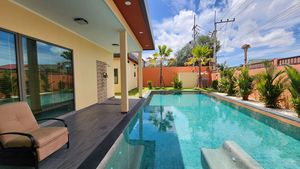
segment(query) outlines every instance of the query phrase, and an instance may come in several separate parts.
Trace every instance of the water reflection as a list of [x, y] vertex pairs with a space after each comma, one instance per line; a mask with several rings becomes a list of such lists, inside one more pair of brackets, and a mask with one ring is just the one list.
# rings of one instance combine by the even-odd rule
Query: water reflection
[[163, 106], [159, 106], [158, 110], [157, 108], [150, 111], [150, 115], [148, 120], [152, 122], [155, 127], [160, 131], [166, 132], [168, 130], [173, 128], [172, 121], [173, 123], [174, 119], [173, 112], [171, 111], [164, 111], [165, 108]]

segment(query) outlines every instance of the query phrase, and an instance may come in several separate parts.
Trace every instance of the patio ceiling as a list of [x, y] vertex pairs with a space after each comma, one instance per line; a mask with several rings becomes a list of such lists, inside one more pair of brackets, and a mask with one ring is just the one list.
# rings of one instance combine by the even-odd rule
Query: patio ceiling
[[[18, 0], [12, 0], [17, 4], [24, 7], [53, 22], [81, 36], [113, 53], [119, 53], [119, 46], [114, 46], [111, 44], [119, 44], [119, 31], [125, 30], [125, 28], [107, 5], [104, 0], [90, 0], [88, 1], [80, 0]], [[135, 41], [135, 37], [128, 36], [128, 52], [140, 51], [140, 47], [141, 41], [137, 38], [139, 42]], [[86, 19], [89, 23], [86, 25], [81, 25], [75, 22], [73, 19], [79, 17]]]
[[152, 50], [154, 49], [154, 45], [151, 28], [149, 16], [147, 12], [147, 3], [144, 2], [148, 0], [131, 0], [131, 5], [125, 5], [124, 0], [113, 0], [124, 17], [126, 21], [137, 38], [142, 46], [144, 50]]

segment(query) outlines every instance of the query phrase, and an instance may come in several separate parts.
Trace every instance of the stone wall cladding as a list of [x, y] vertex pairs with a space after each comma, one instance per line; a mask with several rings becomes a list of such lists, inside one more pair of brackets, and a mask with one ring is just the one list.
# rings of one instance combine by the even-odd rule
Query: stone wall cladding
[[107, 78], [104, 77], [104, 74], [107, 73], [107, 64], [101, 61], [96, 61], [97, 71], [97, 91], [98, 99], [98, 103], [100, 103], [104, 102], [107, 98]]

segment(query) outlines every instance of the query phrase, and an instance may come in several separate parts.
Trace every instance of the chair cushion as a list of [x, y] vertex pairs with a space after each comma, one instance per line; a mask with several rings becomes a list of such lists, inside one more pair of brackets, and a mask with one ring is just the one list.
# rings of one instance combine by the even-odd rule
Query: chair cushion
[[[66, 127], [46, 127], [44, 128], [40, 128], [31, 132], [29, 132], [34, 138], [36, 142], [36, 146], [39, 148], [44, 146], [55, 140], [60, 137], [60, 136], [68, 133], [68, 131]], [[5, 144], [5, 147], [30, 147], [31, 145], [31, 143], [28, 137], [20, 136], [19, 136], [14, 139], [9, 141]]]
[[[15, 102], [17, 103], [13, 103], [5, 104], [0, 106], [0, 133], [13, 132], [23, 132], [27, 133], [35, 130], [39, 128], [38, 124], [33, 115], [30, 108], [26, 102]], [[9, 141], [14, 139], [19, 136], [15, 135], [6, 135], [0, 137], [0, 141], [4, 144], [5, 144]]]

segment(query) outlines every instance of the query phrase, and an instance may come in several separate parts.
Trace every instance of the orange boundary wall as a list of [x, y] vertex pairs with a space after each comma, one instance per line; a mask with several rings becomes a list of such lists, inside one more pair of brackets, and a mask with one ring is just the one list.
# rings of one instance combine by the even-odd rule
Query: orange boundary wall
[[[178, 76], [178, 73], [183, 72], [198, 72], [198, 68], [197, 66], [193, 67], [194, 66], [190, 66], [186, 67], [162, 67], [164, 85], [165, 87], [172, 86], [172, 82], [174, 78]], [[152, 81], [152, 83], [154, 87], [159, 86], [160, 74], [160, 68], [158, 67], [147, 67], [143, 68], [143, 86], [145, 87], [149, 86], [147, 84], [148, 81]], [[208, 75], [209, 83], [210, 85], [211, 79], [211, 73], [212, 72], [208, 71]], [[207, 71], [207, 67], [205, 66], [202, 67], [202, 72], [203, 72]], [[204, 77], [207, 77], [207, 75], [204, 75]]]

